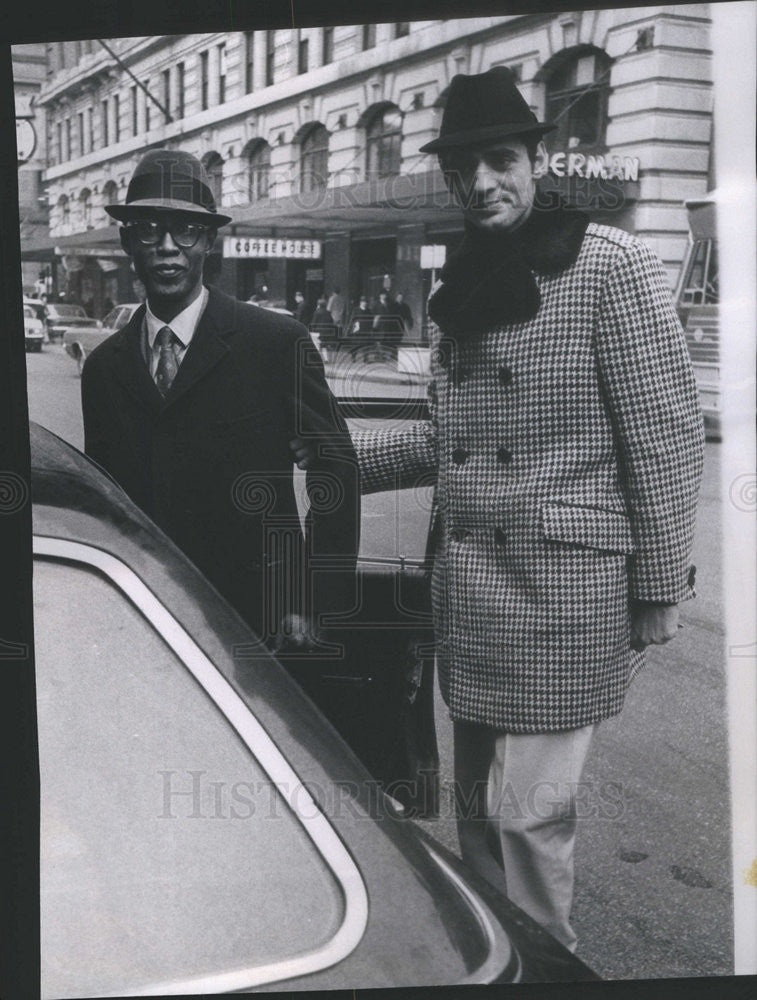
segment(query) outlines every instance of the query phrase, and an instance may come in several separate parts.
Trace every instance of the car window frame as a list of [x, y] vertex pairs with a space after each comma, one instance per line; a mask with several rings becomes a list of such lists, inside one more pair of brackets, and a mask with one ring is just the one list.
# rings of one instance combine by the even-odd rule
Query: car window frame
[[344, 912], [341, 924], [329, 941], [315, 949], [298, 956], [230, 972], [152, 983], [135, 991], [131, 995], [161, 995], [181, 993], [228, 992], [249, 989], [322, 971], [342, 961], [352, 953], [363, 938], [368, 922], [368, 897], [366, 885], [355, 862], [340, 837], [284, 755], [244, 701], [188, 632], [139, 576], [117, 556], [89, 544], [50, 536], [33, 535], [33, 557], [72, 563], [100, 573], [132, 604], [165, 642], [227, 720], [255, 760], [271, 780], [339, 885], [343, 895]]

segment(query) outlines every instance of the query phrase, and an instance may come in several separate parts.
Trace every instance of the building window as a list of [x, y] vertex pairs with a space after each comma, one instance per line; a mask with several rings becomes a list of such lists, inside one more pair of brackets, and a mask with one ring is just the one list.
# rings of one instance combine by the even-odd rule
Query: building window
[[[118, 187], [115, 181], [109, 179], [104, 186], [103, 191], [103, 205], [113, 205], [118, 203]], [[107, 215], [108, 225], [116, 226], [117, 220], [113, 219], [111, 216]]]
[[167, 121], [170, 117], [171, 109], [171, 79], [170, 68], [162, 71], [162, 101]]
[[81, 192], [79, 197], [80, 203], [80, 208], [82, 223], [85, 228], [91, 228], [92, 222], [92, 213], [91, 194], [90, 190], [85, 188]]
[[364, 24], [362, 30], [362, 49], [365, 50], [375, 47], [376, 43], [376, 24]]
[[213, 197], [217, 208], [221, 205], [222, 199], [223, 171], [223, 158], [216, 152], [210, 152], [202, 159], [208, 176]]
[[83, 156], [85, 152], [85, 134], [84, 113], [80, 111], [77, 115], [78, 135], [78, 148], [79, 156]]
[[131, 102], [132, 137], [138, 135], [138, 101], [137, 86], [134, 85], [130, 88]]
[[581, 147], [595, 147], [604, 145], [607, 114], [607, 100], [609, 92], [609, 69], [611, 62], [608, 56], [599, 50], [587, 50], [582, 48], [576, 52], [560, 54], [556, 67], [546, 78], [546, 120], [558, 126], [548, 138], [550, 148], [561, 149], [575, 149]]
[[85, 113], [87, 133], [87, 151], [90, 152], [93, 150], [95, 145], [94, 140], [94, 118], [93, 107], [91, 106], [86, 109]]
[[180, 120], [185, 117], [185, 63], [179, 62], [176, 67], [177, 77], [177, 115]]
[[271, 148], [265, 140], [257, 140], [250, 145], [248, 152], [248, 199], [251, 204], [268, 197], [270, 182]]
[[402, 114], [397, 106], [388, 106], [376, 113], [370, 120], [366, 128], [367, 142], [367, 174], [369, 179], [394, 175], [400, 172], [401, 160]]
[[206, 110], [209, 106], [209, 96], [208, 91], [209, 87], [208, 66], [208, 51], [206, 50], [200, 53], [200, 102], [201, 110]]
[[397, 22], [394, 27], [394, 37], [397, 38], [408, 36], [410, 32], [410, 22]]
[[226, 98], [226, 75], [227, 71], [226, 56], [226, 47], [224, 42], [217, 46], [218, 60], [218, 99], [221, 104], [225, 102]]
[[245, 93], [249, 93], [253, 92], [254, 86], [254, 32], [248, 30], [244, 36]]
[[275, 30], [266, 30], [266, 86], [272, 85], [274, 81], [275, 43]]
[[329, 134], [324, 126], [316, 123], [307, 133], [301, 142], [301, 163], [300, 188], [302, 192], [309, 192], [325, 187], [328, 179], [328, 152]]
[[104, 148], [109, 145], [109, 101], [105, 98], [101, 103], [101, 127], [102, 147]]
[[113, 97], [113, 104], [114, 108], [113, 112], [114, 130], [114, 134], [113, 138], [115, 143], [119, 143], [121, 135], [120, 112], [120, 95], [116, 94]]
[[146, 92], [144, 95], [145, 105], [145, 131], [149, 131], [151, 126], [151, 100], [148, 95], [150, 91], [150, 81], [147, 80], [142, 82]]
[[59, 122], [56, 125], [56, 135], [57, 157], [57, 164], [64, 162], [63, 133], [63, 123]]
[[334, 56], [334, 27], [323, 27], [322, 65], [330, 64], [333, 60]]
[[70, 224], [70, 206], [68, 197], [65, 195], [61, 195], [58, 202], [60, 226], [63, 230], [67, 231]]
[[72, 129], [70, 116], [65, 121], [65, 160], [67, 161], [72, 158]]
[[297, 66], [297, 71], [299, 75], [308, 72], [309, 56], [309, 39], [300, 35], [298, 38], [298, 48], [297, 55], [298, 59]]

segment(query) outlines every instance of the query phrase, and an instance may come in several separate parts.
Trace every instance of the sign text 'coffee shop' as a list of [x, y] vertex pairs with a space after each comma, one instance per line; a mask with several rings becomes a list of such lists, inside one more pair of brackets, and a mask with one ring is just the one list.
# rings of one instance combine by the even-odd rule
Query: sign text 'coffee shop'
[[224, 257], [248, 259], [263, 258], [272, 259], [319, 260], [321, 256], [321, 241], [305, 239], [289, 239], [258, 237], [246, 237], [228, 236], [224, 238], [223, 251]]

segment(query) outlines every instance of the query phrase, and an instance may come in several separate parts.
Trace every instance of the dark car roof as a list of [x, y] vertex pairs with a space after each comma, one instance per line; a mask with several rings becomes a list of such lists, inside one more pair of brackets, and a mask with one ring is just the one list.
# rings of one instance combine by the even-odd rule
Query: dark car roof
[[[283, 751], [296, 776], [318, 791], [316, 799], [349, 851], [358, 861], [370, 902], [371, 917], [361, 943], [343, 960], [349, 981], [392, 985], [398, 974], [407, 985], [422, 985], [436, 969], [442, 940], [456, 978], [477, 967], [489, 951], [469, 904], [427, 853], [415, 831], [395, 816], [387, 800], [378, 797], [372, 778], [291, 677], [179, 549], [153, 523], [98, 466], [51, 432], [32, 422], [30, 428], [35, 535], [76, 542], [108, 553], [126, 564], [159, 599], [249, 707], [264, 730]], [[489, 903], [511, 923], [519, 954], [542, 968], [544, 979], [592, 975], [544, 934], [501, 897], [489, 897]], [[301, 982], [310, 987], [332, 988], [345, 982], [325, 969]], [[391, 954], [385, 949], [405, 940], [408, 948]], [[339, 789], [338, 800], [329, 801], [328, 789]], [[484, 899], [491, 890], [480, 884]]]

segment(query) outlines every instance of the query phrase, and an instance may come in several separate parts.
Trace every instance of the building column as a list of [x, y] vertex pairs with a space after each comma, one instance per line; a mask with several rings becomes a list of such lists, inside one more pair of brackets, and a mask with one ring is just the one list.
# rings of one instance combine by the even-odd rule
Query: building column
[[253, 42], [253, 89], [257, 91], [264, 88], [266, 84], [266, 30], [254, 31]]
[[351, 301], [350, 270], [350, 240], [349, 233], [345, 232], [329, 233], [323, 241], [322, 258], [323, 264], [325, 294], [329, 295], [338, 287], [346, 302], [345, 324], [352, 311], [359, 303]]
[[209, 47], [208, 62], [208, 103], [209, 107], [215, 107], [219, 102], [219, 68], [220, 64], [218, 46], [214, 43]]
[[402, 292], [406, 303], [409, 307], [414, 321], [412, 329], [404, 335], [406, 340], [420, 340], [422, 327], [425, 317], [425, 304], [423, 300], [423, 274], [420, 267], [420, 249], [424, 241], [425, 227], [421, 224], [400, 225], [397, 230], [397, 260], [392, 293]]

